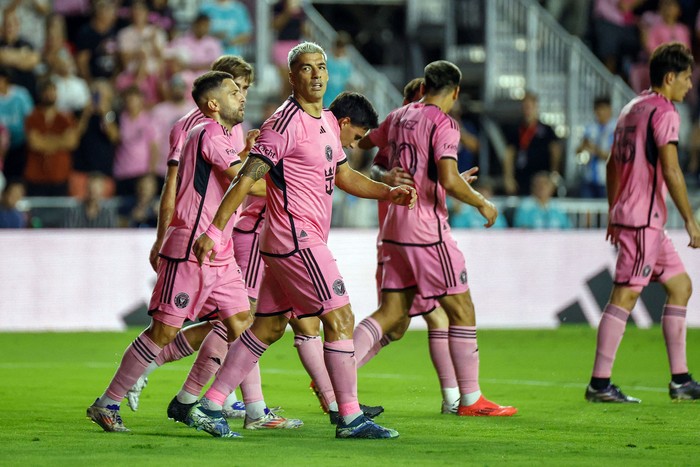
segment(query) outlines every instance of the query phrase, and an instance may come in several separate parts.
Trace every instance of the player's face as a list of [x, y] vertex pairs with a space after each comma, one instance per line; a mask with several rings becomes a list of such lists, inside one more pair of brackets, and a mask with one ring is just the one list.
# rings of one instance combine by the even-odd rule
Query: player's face
[[692, 87], [692, 71], [689, 67], [688, 69], [682, 72], [675, 74], [672, 82], [671, 83], [671, 100], [674, 101], [679, 102], [683, 101], [687, 93]]
[[237, 77], [233, 80], [237, 85], [242, 95], [246, 98], [251, 84], [248, 78], [246, 77], [240, 76], [242, 77]]
[[340, 122], [340, 139], [341, 143], [344, 148], [354, 149], [357, 145], [360, 140], [367, 134], [368, 130], [367, 128], [354, 125], [349, 120], [346, 122]]
[[322, 102], [328, 80], [328, 73], [326, 63], [322, 54], [318, 53], [309, 53], [299, 55], [289, 74], [289, 78], [296, 98], [303, 101], [316, 103]]
[[231, 79], [225, 79], [222, 83], [220, 92], [218, 98], [220, 108], [219, 113], [222, 120], [225, 124], [233, 126], [244, 121], [245, 105], [246, 99], [241, 92], [237, 84]]

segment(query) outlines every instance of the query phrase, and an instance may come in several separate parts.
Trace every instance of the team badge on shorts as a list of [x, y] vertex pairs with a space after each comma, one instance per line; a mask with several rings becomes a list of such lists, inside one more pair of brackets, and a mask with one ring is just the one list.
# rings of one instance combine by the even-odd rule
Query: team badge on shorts
[[328, 162], [332, 161], [333, 156], [332, 149], [329, 145], [326, 145], [325, 150], [325, 156]]
[[190, 299], [189, 295], [187, 293], [181, 292], [176, 295], [174, 299], [174, 303], [176, 307], [182, 309], [186, 307], [189, 303]]
[[651, 267], [648, 265], [647, 265], [643, 268], [642, 275], [643, 273], [643, 277], [648, 277], [651, 272]]
[[338, 279], [334, 281], [333, 285], [333, 289], [336, 295], [341, 296], [345, 295], [346, 291], [344, 283], [342, 279]]
[[462, 284], [466, 284], [467, 282], [467, 272], [465, 268], [460, 274], [460, 281]]

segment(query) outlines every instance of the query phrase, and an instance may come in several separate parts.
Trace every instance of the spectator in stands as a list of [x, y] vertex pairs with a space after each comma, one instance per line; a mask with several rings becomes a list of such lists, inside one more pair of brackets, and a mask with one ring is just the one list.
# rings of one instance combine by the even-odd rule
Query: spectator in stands
[[594, 49], [596, 54], [611, 72], [619, 74], [623, 69], [622, 64], [633, 61], [640, 49], [639, 38], [639, 32], [636, 25], [637, 18], [634, 13], [635, 8], [643, 4], [645, 0], [594, 0], [593, 17]]
[[53, 66], [49, 69], [49, 75], [52, 82], [56, 85], [57, 91], [57, 100], [56, 105], [59, 110], [65, 112], [70, 112], [76, 115], [80, 114], [90, 102], [90, 90], [87, 82], [76, 74], [77, 69], [73, 57], [69, 53], [55, 58]]
[[157, 139], [156, 145], [159, 151], [159, 155], [155, 170], [157, 175], [164, 179], [167, 171], [167, 163], [170, 147], [169, 134], [174, 123], [181, 117], [189, 112], [192, 107], [192, 103], [185, 98], [187, 91], [185, 83], [180, 75], [176, 74], [170, 79], [168, 87], [168, 99], [155, 105], [151, 111], [151, 121], [156, 131]]
[[648, 56], [661, 44], [669, 42], [679, 42], [683, 44], [690, 50], [692, 50], [692, 42], [690, 30], [687, 26], [679, 21], [681, 13], [681, 9], [677, 0], [659, 0], [658, 13], [660, 20], [652, 23], [642, 36], [643, 44], [645, 50]]
[[132, 2], [131, 11], [131, 24], [120, 30], [117, 36], [117, 44], [122, 68], [133, 72], [142, 65], [146, 74], [158, 76], [162, 69], [162, 56], [167, 43], [167, 36], [164, 30], [157, 26], [149, 24], [149, 10], [147, 4], [142, 0]]
[[571, 228], [571, 222], [567, 215], [557, 204], [556, 200], [552, 199], [556, 188], [556, 184], [552, 179], [552, 174], [546, 171], [542, 171], [535, 174], [532, 179], [532, 196], [522, 199], [516, 209], [514, 219], [514, 227], [518, 228], [539, 229], [567, 229]]
[[157, 226], [158, 212], [158, 182], [155, 176], [151, 175], [147, 175], [142, 177], [137, 181], [134, 202], [125, 206], [123, 219], [119, 222], [122, 226], [132, 228], [154, 228]]
[[114, 98], [113, 89], [107, 80], [95, 80], [92, 85], [92, 99], [81, 115], [79, 128], [81, 136], [80, 143], [74, 154], [74, 165], [76, 182], [75, 186], [71, 186], [71, 196], [84, 197], [87, 186], [87, 175], [96, 171], [107, 177], [112, 177], [115, 149], [120, 138], [117, 116], [113, 106]]
[[78, 74], [90, 84], [94, 79], [101, 78], [111, 79], [116, 71], [117, 67], [116, 23], [117, 15], [116, 6], [112, 0], [96, 0], [93, 5], [94, 11], [89, 23], [83, 26], [76, 39]]
[[291, 87], [288, 76], [288, 65], [287, 61], [289, 51], [302, 40], [305, 35], [305, 23], [306, 17], [301, 4], [301, 0], [278, 0], [273, 7], [273, 19], [272, 26], [276, 33], [276, 39], [273, 45], [273, 60], [278, 69], [280, 79], [281, 99], [286, 99], [291, 93]]
[[53, 13], [63, 17], [66, 23], [66, 31], [69, 43], [75, 43], [77, 37], [83, 26], [89, 22], [89, 17], [91, 5], [90, 0], [53, 0]]
[[480, 145], [478, 134], [477, 124], [472, 117], [462, 111], [462, 101], [458, 99], [449, 114], [456, 121], [460, 128], [460, 141], [457, 153], [458, 157], [458, 169], [460, 173], [478, 165], [478, 156]]
[[[452, 228], [484, 228], [485, 221], [478, 211], [460, 202], [456, 202], [448, 196], [449, 222]], [[473, 188], [487, 199], [493, 199], [495, 184], [494, 180], [486, 176], [479, 176], [479, 178], [471, 184]], [[500, 229], [508, 227], [505, 216], [499, 215], [491, 228], [495, 228]]]
[[148, 22], [160, 28], [167, 33], [171, 31], [175, 25], [175, 22], [172, 8], [169, 4], [168, 0], [151, 0], [149, 3], [150, 10], [148, 18]]
[[68, 181], [72, 166], [72, 152], [77, 146], [79, 141], [78, 126], [72, 114], [59, 111], [56, 106], [56, 85], [47, 80], [42, 82], [39, 88], [40, 99], [38, 105], [26, 120], [25, 127], [27, 138], [27, 160], [24, 176], [27, 186], [27, 192], [29, 196], [68, 196]]
[[0, 66], [0, 125], [4, 126], [9, 133], [9, 143], [2, 166], [3, 173], [7, 179], [14, 178], [20, 178], [23, 174], [26, 158], [26, 139], [24, 125], [25, 119], [31, 112], [34, 106], [33, 100], [26, 88], [11, 83], [11, 72], [9, 68]]
[[72, 45], [68, 42], [65, 18], [56, 14], [52, 14], [47, 18], [46, 25], [46, 38], [41, 56], [41, 66], [49, 70], [55, 68], [57, 60], [63, 59], [65, 57], [73, 54]]
[[12, 180], [8, 182], [3, 191], [0, 200], [0, 228], [27, 228], [27, 215], [17, 209], [17, 204], [25, 195], [25, 188], [22, 182], [18, 180]]
[[137, 180], [145, 175], [154, 174], [159, 156], [157, 145], [156, 130], [150, 119], [150, 115], [144, 108], [143, 98], [138, 88], [130, 87], [122, 95], [125, 105], [124, 110], [121, 114], [119, 119], [120, 141], [115, 154], [113, 174], [116, 182], [117, 195], [134, 197]]
[[114, 210], [105, 205], [104, 197], [105, 183], [105, 177], [100, 173], [91, 173], [88, 178], [87, 185], [87, 195], [84, 201], [67, 212], [63, 225], [67, 228], [112, 228], [116, 227], [116, 215]]
[[15, 14], [20, 25], [20, 35], [28, 41], [34, 50], [40, 50], [44, 47], [46, 18], [51, 12], [51, 2], [48, 0], [0, 0], [0, 15], [8, 11]]
[[584, 130], [583, 138], [576, 151], [578, 156], [578, 162], [583, 165], [583, 170], [581, 184], [579, 188], [579, 196], [583, 198], [606, 198], [606, 163], [613, 143], [616, 120], [613, 116], [610, 98], [605, 95], [594, 99], [594, 107], [595, 121], [587, 125]]
[[41, 56], [34, 48], [30, 42], [20, 35], [20, 24], [16, 14], [12, 9], [4, 13], [2, 21], [2, 29], [0, 32], [0, 66], [8, 67], [13, 72], [13, 82], [26, 88], [35, 99], [36, 96], [36, 79], [34, 73], [34, 69], [40, 62]]
[[138, 54], [133, 57], [129, 67], [118, 74], [115, 80], [115, 88], [119, 93], [123, 93], [127, 88], [136, 87], [142, 95], [144, 104], [146, 108], [150, 108], [160, 100], [162, 81], [161, 73], [150, 73], [148, 70], [148, 59], [146, 55], [142, 54]]
[[199, 14], [194, 21], [189, 32], [173, 40], [167, 48], [166, 54], [177, 59], [183, 67], [187, 70], [197, 71], [208, 70], [211, 63], [215, 61], [223, 52], [219, 40], [210, 34], [210, 18], [204, 14]]
[[539, 120], [538, 99], [537, 95], [527, 92], [522, 102], [522, 124], [508, 132], [506, 136], [507, 144], [503, 168], [504, 176], [504, 186], [507, 194], [512, 195], [516, 194], [523, 195], [530, 195], [531, 179], [535, 173], [545, 170], [558, 174], [562, 150], [559, 141], [552, 128]]
[[344, 31], [340, 31], [335, 40], [331, 52], [327, 58], [327, 66], [329, 77], [327, 88], [324, 98], [324, 106], [328, 107], [335, 97], [348, 88], [353, 72], [353, 66], [347, 54], [347, 48], [352, 44], [352, 40], [349, 34]]
[[211, 18], [211, 34], [219, 39], [224, 54], [233, 55], [240, 55], [250, 59], [250, 55], [246, 47], [251, 42], [253, 26], [247, 6], [237, 0], [205, 0], [200, 7], [200, 12]]

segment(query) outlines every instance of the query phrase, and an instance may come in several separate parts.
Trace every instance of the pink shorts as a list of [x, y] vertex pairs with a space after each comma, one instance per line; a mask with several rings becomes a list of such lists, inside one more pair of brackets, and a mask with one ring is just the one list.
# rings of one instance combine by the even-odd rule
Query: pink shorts
[[248, 312], [250, 308], [247, 293], [239, 267], [235, 262], [222, 266], [210, 266], [205, 264], [200, 268], [196, 262], [190, 261], [177, 262], [161, 258], [159, 263], [156, 282], [149, 306], [149, 313], [156, 320], [173, 327], [181, 327], [185, 320], [194, 320], [198, 317], [205, 319], [225, 319], [241, 312]]
[[321, 315], [349, 304], [349, 299], [343, 279], [338, 269], [336, 261], [326, 245], [320, 245], [300, 250], [288, 257], [263, 256], [264, 268], [260, 289], [262, 292], [258, 300], [256, 315], [266, 316], [283, 314], [299, 318]]
[[246, 233], [234, 231], [233, 235], [234, 251], [234, 255], [237, 263], [243, 273], [244, 280], [248, 291], [248, 297], [252, 300], [257, 300], [259, 295], [259, 288], [261, 281], [264, 264], [259, 250], [259, 234], [255, 232]]
[[619, 240], [619, 249], [617, 260], [614, 283], [628, 287], [639, 292], [652, 281], [663, 283], [676, 276], [686, 272], [683, 264], [671, 240], [664, 230], [651, 228], [634, 229], [618, 228], [616, 232]]
[[[412, 305], [408, 313], [410, 318], [425, 315], [433, 311], [439, 305], [435, 298], [426, 299], [416, 293]], [[378, 303], [381, 303], [381, 286], [383, 275], [383, 250], [380, 242], [377, 247], [378, 251], [378, 259], [376, 275], [378, 298]]]
[[418, 293], [422, 298], [430, 300], [447, 295], [454, 295], [466, 292], [469, 288], [464, 257], [457, 247], [456, 242], [449, 236], [439, 244], [430, 246], [410, 246], [387, 243], [383, 243], [384, 255], [384, 272], [382, 284], [382, 291], [394, 291], [417, 287]]

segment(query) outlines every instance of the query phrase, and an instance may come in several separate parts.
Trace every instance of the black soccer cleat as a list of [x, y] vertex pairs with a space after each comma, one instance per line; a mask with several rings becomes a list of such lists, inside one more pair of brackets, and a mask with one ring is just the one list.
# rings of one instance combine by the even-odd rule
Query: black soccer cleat
[[195, 404], [196, 403], [186, 404], [182, 403], [177, 400], [177, 397], [174, 397], [168, 406], [167, 410], [167, 414], [168, 418], [174, 420], [175, 422], [188, 423], [187, 418], [190, 411]]
[[608, 387], [601, 390], [596, 390], [589, 385], [586, 390], [585, 399], [590, 402], [601, 403], [641, 403], [640, 399], [625, 395], [616, 385], [610, 384]]
[[[367, 406], [363, 404], [360, 404], [360, 408], [362, 411], [364, 416], [370, 419], [373, 419], [383, 413], [384, 409], [382, 406]], [[333, 411], [329, 410], [329, 414], [330, 424], [337, 425], [340, 419], [339, 411]]]
[[685, 400], [695, 400], [700, 399], [700, 383], [694, 380], [692, 380], [682, 384], [676, 384], [672, 382], [669, 385], [669, 394], [672, 400], [676, 401]]

